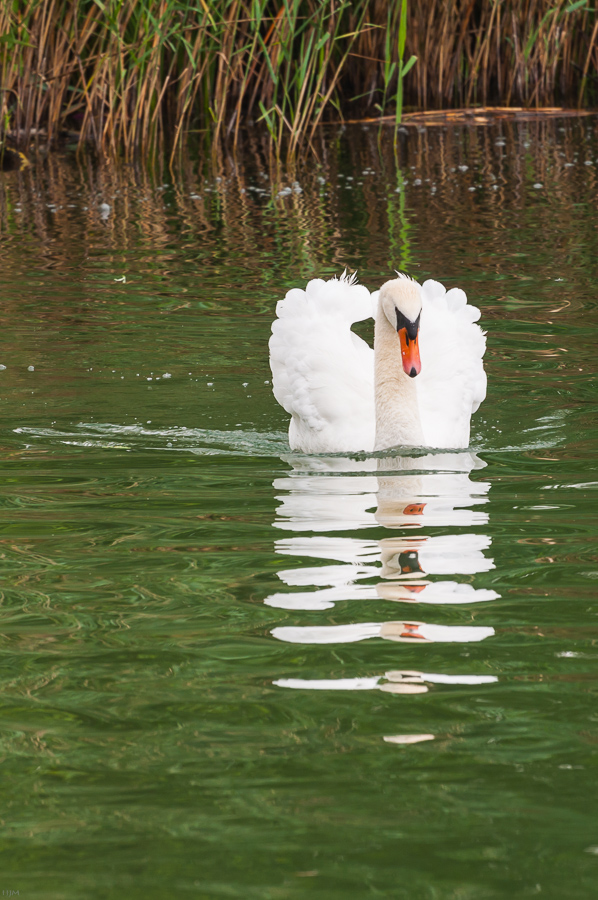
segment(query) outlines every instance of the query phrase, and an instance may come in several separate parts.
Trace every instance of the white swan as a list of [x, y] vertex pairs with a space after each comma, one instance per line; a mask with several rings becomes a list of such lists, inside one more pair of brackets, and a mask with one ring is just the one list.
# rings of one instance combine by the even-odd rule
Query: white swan
[[[475, 324], [481, 312], [467, 303], [466, 293], [456, 287], [447, 292], [439, 282], [428, 280], [422, 286], [404, 275], [389, 281], [371, 295], [365, 286], [355, 284], [355, 276], [344, 275], [339, 279], [309, 281], [305, 291], [292, 288], [277, 305], [269, 346], [275, 398], [291, 416], [289, 438], [291, 449], [312, 453], [383, 450], [392, 447], [466, 448], [469, 443], [470, 419], [486, 395], [486, 378], [482, 360], [485, 350], [485, 333]], [[375, 320], [374, 350], [350, 330], [353, 323], [373, 316]]]

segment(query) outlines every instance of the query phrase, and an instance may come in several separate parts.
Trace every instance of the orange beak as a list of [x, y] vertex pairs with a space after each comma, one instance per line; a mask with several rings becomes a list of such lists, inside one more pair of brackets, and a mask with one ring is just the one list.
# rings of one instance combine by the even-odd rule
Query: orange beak
[[403, 515], [423, 515], [423, 513], [426, 503], [414, 503], [405, 507], [403, 511]]
[[399, 636], [402, 638], [406, 638], [419, 639], [426, 640], [425, 636], [419, 633], [418, 630], [420, 623], [403, 623], [404, 629]]
[[418, 557], [418, 551], [407, 551], [399, 554], [398, 560], [400, 568], [400, 575], [411, 574], [418, 572], [423, 573]]
[[414, 338], [410, 338], [406, 327], [398, 329], [401, 350], [402, 364], [404, 372], [411, 377], [414, 377], [421, 372], [421, 365], [418, 342], [418, 335]]

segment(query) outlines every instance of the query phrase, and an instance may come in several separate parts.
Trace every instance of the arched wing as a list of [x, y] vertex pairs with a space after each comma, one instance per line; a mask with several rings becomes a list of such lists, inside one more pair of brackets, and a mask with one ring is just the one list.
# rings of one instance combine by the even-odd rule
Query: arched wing
[[270, 342], [270, 362], [273, 375], [273, 388], [276, 399], [292, 417], [289, 429], [290, 447], [307, 452], [340, 452], [348, 450], [371, 450], [374, 443], [375, 418], [374, 407], [374, 351], [350, 329], [353, 322], [372, 316], [372, 299], [367, 289], [344, 277], [325, 282], [317, 279], [309, 283], [306, 290], [292, 289], [277, 306], [277, 318], [273, 324]]
[[469, 303], [463, 290], [456, 288], [447, 291], [440, 283], [429, 280], [422, 287], [422, 309], [420, 331], [420, 354], [422, 367], [417, 379], [418, 402], [426, 444], [431, 447], [457, 448], [469, 446], [470, 417], [479, 407], [486, 395], [486, 376], [483, 365], [483, 357], [486, 346], [485, 332], [476, 324], [481, 312]]

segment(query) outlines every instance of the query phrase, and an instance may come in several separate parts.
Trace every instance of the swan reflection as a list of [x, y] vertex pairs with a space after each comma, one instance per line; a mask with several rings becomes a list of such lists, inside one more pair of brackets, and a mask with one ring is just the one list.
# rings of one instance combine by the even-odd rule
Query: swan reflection
[[419, 528], [429, 526], [475, 526], [485, 524], [489, 518], [483, 510], [469, 508], [486, 504], [489, 482], [471, 482], [469, 472], [486, 466], [474, 453], [462, 452], [429, 454], [421, 457], [399, 457], [357, 460], [345, 458], [289, 456], [285, 458], [294, 468], [291, 472], [273, 482], [274, 489], [286, 492], [275, 497], [281, 502], [275, 523], [276, 528], [294, 531], [336, 531], [383, 526], [391, 528]]
[[[426, 605], [467, 604], [491, 601], [499, 596], [495, 590], [473, 586], [473, 576], [495, 569], [490, 555], [491, 539], [480, 530], [487, 524], [488, 481], [472, 481], [469, 474], [485, 465], [474, 453], [460, 452], [359, 460], [330, 457], [287, 457], [293, 469], [274, 483], [279, 503], [273, 525], [279, 530], [301, 532], [275, 540], [276, 554], [299, 558], [307, 564], [278, 570], [278, 577], [285, 587], [265, 598], [269, 606], [289, 610], [324, 611], [349, 600], [386, 601]], [[286, 643], [332, 645], [358, 642], [373, 638], [406, 643], [466, 643], [482, 641], [496, 634], [493, 627], [478, 625], [447, 625], [395, 616], [383, 621], [374, 621], [369, 620], [334, 625], [313, 623], [273, 628], [273, 637]], [[425, 693], [431, 684], [488, 684], [498, 681], [494, 675], [450, 675], [398, 670], [374, 677], [330, 679], [280, 679], [274, 683], [280, 687], [311, 690], [379, 690], [392, 693]], [[378, 540], [341, 533], [383, 527], [394, 533]], [[465, 530], [449, 534], [435, 534], [432, 529], [453, 527]], [[326, 564], [309, 565], [309, 560], [326, 560]]]
[[391, 693], [426, 693], [429, 689], [429, 685], [439, 684], [450, 685], [467, 685], [471, 686], [496, 683], [499, 678], [489, 675], [452, 675], [429, 673], [411, 670], [393, 670], [377, 676], [358, 678], [324, 679], [301, 679], [297, 678], [279, 679], [273, 683], [277, 686], [291, 689], [355, 691], [360, 690], [378, 690]]
[[494, 634], [494, 628], [479, 626], [447, 626], [411, 621], [390, 621], [386, 622], [363, 622], [345, 625], [321, 626], [283, 626], [272, 629], [272, 635], [280, 640], [291, 643], [324, 644], [350, 643], [373, 638], [382, 638], [387, 640], [409, 642], [471, 642], [480, 641]]
[[[486, 503], [490, 483], [470, 481], [469, 472], [485, 465], [473, 454], [468, 453], [444, 454], [358, 461], [342, 458], [289, 458], [294, 467], [287, 477], [274, 480], [274, 488], [288, 492], [276, 498], [281, 501], [274, 526], [286, 530], [327, 532], [378, 526], [409, 530], [427, 525], [477, 526], [487, 522], [487, 512], [472, 508]], [[274, 541], [277, 554], [297, 557], [332, 560], [337, 564], [279, 570], [278, 577], [288, 588], [309, 587], [307, 591], [277, 592], [265, 598], [266, 605], [293, 610], [326, 610], [339, 601], [380, 599], [403, 602], [460, 604], [492, 600], [499, 596], [495, 591], [452, 580], [427, 580], [430, 575], [471, 575], [491, 570], [495, 564], [484, 552], [490, 548], [490, 537], [471, 533], [436, 536], [417, 534], [387, 538], [378, 541], [324, 534], [285, 538]], [[374, 578], [383, 580], [375, 584], [361, 584]]]

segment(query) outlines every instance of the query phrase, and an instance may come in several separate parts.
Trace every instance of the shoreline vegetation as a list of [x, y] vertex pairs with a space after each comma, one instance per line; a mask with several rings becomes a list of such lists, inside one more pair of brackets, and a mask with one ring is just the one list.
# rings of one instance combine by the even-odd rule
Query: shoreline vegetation
[[174, 154], [190, 137], [210, 148], [224, 141], [234, 146], [252, 130], [266, 130], [272, 150], [290, 156], [309, 144], [322, 123], [386, 118], [396, 125], [412, 115], [450, 115], [457, 108], [481, 115], [492, 115], [491, 107], [519, 107], [529, 112], [547, 107], [595, 108], [598, 104], [598, 5], [592, 0], [419, 0], [385, 3], [380, 0], [114, 0], [81, 0], [71, 4], [54, 0], [7, 0], [0, 9], [1, 137], [22, 150], [35, 141], [51, 146], [64, 141], [130, 159], [166, 150]]

